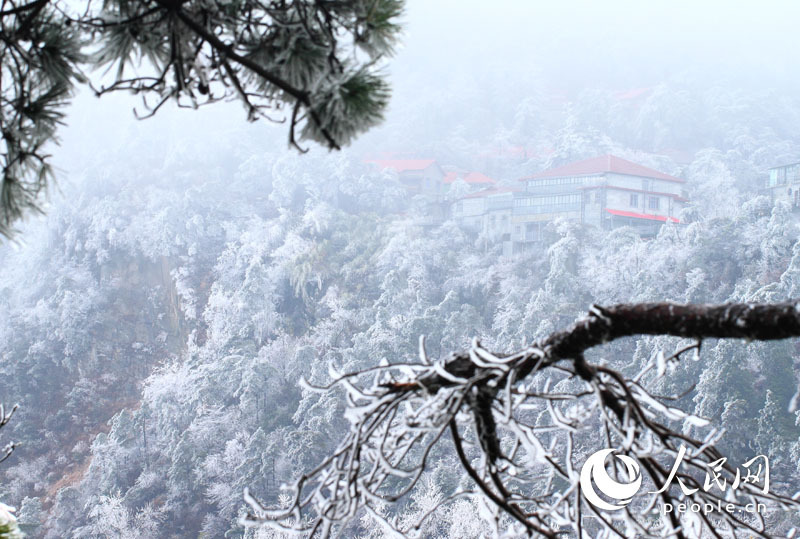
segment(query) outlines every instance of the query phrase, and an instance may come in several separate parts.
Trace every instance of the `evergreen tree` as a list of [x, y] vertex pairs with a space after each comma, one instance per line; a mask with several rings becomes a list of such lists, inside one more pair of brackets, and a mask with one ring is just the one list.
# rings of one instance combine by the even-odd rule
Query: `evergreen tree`
[[271, 2], [252, 0], [175, 2], [168, 0], [87, 2], [84, 6], [57, 0], [5, 1], [0, 8], [0, 62], [2, 66], [2, 88], [0, 112], [2, 183], [0, 190], [0, 234], [10, 235], [14, 222], [28, 210], [37, 208], [39, 197], [52, 175], [45, 146], [53, 140], [76, 83], [88, 82], [85, 71], [105, 66], [111, 74], [91, 86], [97, 95], [123, 90], [143, 96], [146, 117], [154, 115], [169, 99], [181, 106], [192, 108], [234, 98], [243, 102], [248, 119], [289, 117], [289, 143], [301, 150], [298, 139], [315, 141], [335, 150], [380, 121], [389, 98], [389, 87], [380, 72], [380, 59], [391, 53], [399, 32], [397, 20], [403, 9], [403, 0], [374, 0]]

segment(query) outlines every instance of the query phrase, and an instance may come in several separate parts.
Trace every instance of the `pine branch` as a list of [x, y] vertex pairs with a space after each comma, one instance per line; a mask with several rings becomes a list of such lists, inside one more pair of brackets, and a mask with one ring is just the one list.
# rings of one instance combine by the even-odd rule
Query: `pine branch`
[[[585, 318], [513, 355], [492, 354], [475, 342], [472, 348], [443, 362], [431, 364], [421, 343], [419, 365], [388, 365], [342, 376], [336, 382], [348, 387], [351, 430], [333, 454], [295, 486], [295, 499], [288, 508], [272, 512], [250, 496], [247, 500], [254, 512], [241, 522], [247, 525], [267, 524], [291, 531], [326, 530], [325, 536], [365, 507], [374, 513], [376, 501], [397, 502], [416, 487], [423, 473], [430, 472], [428, 458], [448, 428], [460, 466], [495, 512], [494, 521], [509, 517], [529, 532], [551, 537], [563, 532], [566, 521], [576, 533], [622, 535], [621, 526], [643, 537], [689, 537], [682, 518], [671, 512], [659, 523], [627, 506], [617, 513], [599, 511], [589, 503], [593, 521], [583, 521], [582, 498], [575, 461], [575, 437], [582, 433], [591, 447], [597, 435], [597, 421], [606, 435], [605, 443], [634, 459], [653, 484], [663, 484], [679, 454], [686, 469], [676, 476], [695, 491], [676, 495], [668, 490], [643, 494], [642, 507], [652, 508], [657, 503], [732, 504], [741, 512], [745, 504], [701, 488], [697, 478], [723, 457], [715, 445], [722, 433], [713, 429], [703, 437], [694, 437], [674, 422], [685, 421], [700, 430], [709, 423], [666, 404], [649, 389], [642, 376], [650, 372], [649, 384], [657, 384], [664, 374], [654, 357], [632, 378], [606, 365], [590, 365], [584, 358], [585, 351], [616, 339], [641, 335], [666, 335], [693, 339], [697, 343], [679, 348], [670, 358], [676, 360], [708, 338], [735, 338], [751, 340], [773, 340], [800, 336], [800, 303], [793, 301], [779, 304], [682, 305], [667, 303], [623, 304], [605, 308], [593, 306]], [[712, 536], [718, 519], [733, 530], [768, 538], [764, 521], [755, 524], [740, 514], [726, 512], [700, 521]], [[800, 503], [790, 497], [762, 490], [749, 483], [739, 485], [739, 494], [773, 508], [797, 508]], [[550, 378], [555, 375], [582, 380], [587, 390], [550, 391]], [[727, 463], [717, 468], [731, 483], [738, 472]], [[540, 384], [546, 378], [543, 389], [518, 390], [519, 383]], [[556, 407], [560, 405], [583, 411], [569, 418]], [[521, 411], [538, 409], [550, 416], [550, 424], [541, 424], [542, 414]], [[359, 386], [361, 376], [372, 381]]]
[[[580, 376], [585, 379], [591, 376], [590, 368], [583, 360], [584, 352], [596, 346], [621, 338], [639, 335], [664, 335], [701, 340], [711, 338], [734, 338], [752, 340], [774, 340], [800, 336], [800, 302], [792, 301], [778, 304], [761, 304], [683, 305], [671, 303], [622, 304], [604, 308], [593, 305], [586, 317], [567, 329], [549, 336], [531, 346], [536, 353], [525, 354], [514, 362], [519, 366], [518, 379], [522, 380], [541, 362], [540, 368], [567, 359], [574, 360]], [[451, 375], [462, 378], [472, 378], [480, 370], [466, 353], [459, 353], [442, 366]], [[419, 385], [429, 391], [452, 386], [452, 380], [433, 372], [429, 377], [416, 380]], [[497, 358], [511, 357], [496, 353]], [[539, 352], [544, 352], [544, 358], [539, 357]]]
[[0, 17], [4, 17], [10, 15], [18, 15], [18, 14], [33, 10], [38, 11], [42, 7], [50, 0], [35, 0], [35, 1], [19, 6], [6, 10], [0, 11]]
[[[395, 23], [402, 10], [403, 0], [379, 0], [367, 2], [292, 2], [155, 0], [151, 2], [111, 1], [87, 5], [83, 8], [49, 0], [27, 0], [27, 4], [9, 1], [0, 5], [0, 52], [3, 86], [0, 96], [0, 126], [6, 151], [0, 153], [2, 180], [0, 201], [0, 235], [10, 236], [15, 222], [38, 208], [39, 199], [51, 179], [51, 169], [42, 147], [53, 141], [76, 82], [85, 83], [84, 67], [116, 67], [108, 86], [93, 89], [97, 96], [122, 90], [140, 95], [147, 111], [136, 118], [152, 117], [169, 101], [176, 101], [178, 106], [195, 108], [238, 98], [246, 106], [249, 120], [260, 118], [282, 122], [273, 118], [272, 111], [291, 110], [288, 143], [302, 152], [301, 139], [311, 139], [328, 148], [337, 150], [380, 121], [389, 97], [387, 81], [373, 72], [377, 59], [389, 54], [400, 29]], [[368, 59], [358, 56], [357, 49], [367, 51]]]
[[[265, 69], [257, 63], [237, 53], [232, 46], [227, 45], [181, 9], [167, 0], [155, 0], [158, 4], [165, 8], [174, 9], [176, 16], [200, 37], [224, 55], [224, 57], [236, 62], [259, 76], [269, 83], [292, 97], [298, 102], [303, 104], [309, 112], [311, 118], [326, 140], [331, 149], [341, 150], [340, 144], [333, 137], [313, 109], [309, 92], [297, 88]], [[290, 133], [290, 140], [294, 140], [294, 134]], [[294, 122], [290, 127], [294, 130]]]

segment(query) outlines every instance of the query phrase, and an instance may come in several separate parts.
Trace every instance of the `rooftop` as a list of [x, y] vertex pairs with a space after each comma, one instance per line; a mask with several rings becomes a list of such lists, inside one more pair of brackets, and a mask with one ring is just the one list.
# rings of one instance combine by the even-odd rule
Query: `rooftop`
[[674, 217], [640, 213], [610, 209], [606, 209], [605, 211], [613, 215], [632, 218], [664, 222], [668, 221], [676, 223], [680, 223], [680, 220]]
[[619, 100], [627, 100], [636, 99], [647, 95], [651, 93], [653, 89], [646, 87], [638, 88], [630, 89], [626, 91], [619, 91], [615, 93], [615, 97]]
[[612, 173], [658, 179], [676, 182], [685, 183], [685, 180], [669, 175], [612, 155], [606, 155], [572, 163], [535, 174], [521, 179], [521, 181], [536, 179], [580, 176], [607, 173]]
[[[478, 172], [471, 172], [461, 177], [462, 180], [468, 184], [494, 184], [496, 181]], [[445, 184], [450, 184], [456, 181], [459, 176], [457, 172], [448, 172], [445, 176], [443, 180]]]
[[771, 167], [767, 170], [774, 170], [778, 169], [785, 168], [792, 166], [800, 165], [800, 162], [791, 162], [793, 163], [789, 163], [782, 165], [780, 165], [775, 167]]

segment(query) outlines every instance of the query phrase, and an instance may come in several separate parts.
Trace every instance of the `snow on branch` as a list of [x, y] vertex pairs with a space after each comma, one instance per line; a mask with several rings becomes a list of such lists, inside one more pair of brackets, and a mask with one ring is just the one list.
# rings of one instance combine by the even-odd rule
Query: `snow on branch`
[[[290, 486], [295, 496], [287, 508], [269, 509], [246, 493], [251, 512], [243, 522], [311, 536], [326, 536], [348, 530], [365, 512], [398, 536], [420, 536], [431, 511], [412, 524], [385, 514], [384, 505], [405, 501], [446, 450], [453, 454], [465, 474], [458, 491], [440, 501], [441, 506], [466, 496], [492, 509], [495, 531], [512, 535], [619, 537], [734, 537], [744, 532], [751, 536], [768, 537], [767, 521], [780, 511], [797, 511], [799, 503], [791, 497], [770, 492], [768, 481], [746, 481], [714, 446], [723, 434], [704, 420], [671, 405], [681, 397], [657, 395], [655, 390], [667, 372], [666, 366], [688, 352], [698, 353], [704, 338], [771, 340], [800, 336], [800, 302], [776, 304], [685, 305], [658, 303], [593, 307], [585, 317], [566, 330], [551, 335], [513, 355], [493, 354], [474, 341], [470, 349], [439, 362], [430, 362], [421, 339], [419, 364], [387, 365], [339, 377], [336, 382], [346, 388], [351, 428], [334, 453]], [[657, 354], [633, 375], [585, 360], [584, 351], [604, 343], [635, 335], [666, 335], [688, 339], [671, 355]], [[620, 484], [641, 470], [641, 486], [632, 500], [613, 506], [584, 491], [580, 466], [590, 454], [605, 448], [616, 450], [610, 480]], [[681, 504], [719, 508], [715, 511], [667, 511]], [[763, 504], [764, 512], [746, 512], [750, 504]]]

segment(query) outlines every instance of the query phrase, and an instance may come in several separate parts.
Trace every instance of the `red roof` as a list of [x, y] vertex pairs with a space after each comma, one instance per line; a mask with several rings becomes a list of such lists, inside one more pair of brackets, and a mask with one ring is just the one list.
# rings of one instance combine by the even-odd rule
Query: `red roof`
[[612, 173], [658, 179], [682, 183], [686, 181], [649, 168], [612, 155], [606, 155], [568, 164], [532, 175], [521, 179], [520, 181], [533, 179], [578, 176], [606, 173]]
[[513, 192], [518, 192], [522, 190], [518, 188], [502, 187], [492, 187], [467, 195], [461, 198], [480, 198], [502, 193]]
[[484, 174], [477, 172], [471, 172], [463, 178], [466, 183], [471, 184], [494, 184], [495, 180], [484, 175]]
[[[461, 178], [468, 184], [494, 184], [496, 181], [478, 172], [470, 172]], [[443, 180], [445, 184], [450, 184], [456, 181], [459, 177], [456, 172], [448, 172], [445, 176]]]
[[652, 88], [635, 88], [625, 91], [620, 91], [615, 94], [616, 98], [620, 100], [626, 100], [635, 99], [641, 97], [650, 93]]
[[668, 220], [675, 223], [681, 223], [677, 218], [657, 215], [646, 214], [610, 209], [606, 209], [607, 212], [613, 215], [642, 219], [659, 221], [664, 222]]
[[366, 161], [366, 162], [375, 164], [382, 169], [392, 169], [398, 172], [413, 171], [421, 171], [426, 169], [435, 163], [435, 159], [396, 159], [382, 160], [376, 159]]

